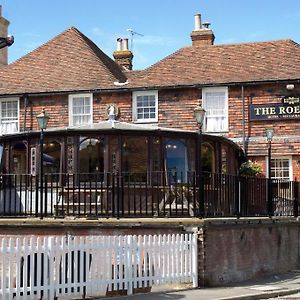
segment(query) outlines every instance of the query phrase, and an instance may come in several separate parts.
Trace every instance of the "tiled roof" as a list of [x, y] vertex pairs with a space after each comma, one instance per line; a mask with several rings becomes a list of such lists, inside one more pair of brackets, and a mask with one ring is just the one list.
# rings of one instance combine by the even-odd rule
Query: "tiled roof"
[[95, 44], [74, 27], [71, 27], [45, 44], [13, 63], [5, 67], [0, 69], [0, 94], [36, 93], [54, 91], [64, 91], [114, 88], [114, 81], [125, 82], [126, 78], [118, 64], [117, 64], [97, 47]]
[[183, 85], [213, 84], [261, 81], [279, 80], [300, 79], [300, 45], [288, 39], [275, 41], [250, 43], [223, 45], [208, 45], [197, 47], [190, 46], [181, 49], [143, 71], [134, 73], [129, 79], [129, 87], [151, 87]]
[[[125, 71], [76, 28], [72, 27], [35, 50], [13, 63], [0, 69], [0, 95], [13, 94], [70, 91], [130, 88], [136, 89], [154, 87], [204, 85], [214, 84], [279, 80], [300, 79], [300, 45], [290, 40], [285, 40], [227, 45], [207, 45], [198, 47], [192, 46], [183, 48], [161, 60], [147, 69], [139, 71]], [[115, 86], [114, 82], [124, 83], [128, 79], [129, 84]]]

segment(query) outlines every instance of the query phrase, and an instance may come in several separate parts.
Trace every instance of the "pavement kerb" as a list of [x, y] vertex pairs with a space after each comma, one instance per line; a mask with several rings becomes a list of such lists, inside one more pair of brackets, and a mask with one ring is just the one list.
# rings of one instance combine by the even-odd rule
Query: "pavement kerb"
[[[285, 296], [300, 293], [300, 288], [295, 288], [297, 289], [291, 289], [279, 291], [278, 289], [277, 291], [261, 292], [253, 294], [247, 294], [236, 296], [224, 297], [220, 297], [216, 296], [215, 300], [257, 300], [275, 298], [279, 296]], [[153, 295], [153, 300], [155, 296], [155, 295], [162, 294], [180, 292], [192, 290], [199, 290], [199, 299], [206, 299], [204, 298], [200, 298], [204, 296], [205, 295], [200, 295], [207, 290], [213, 290], [213, 288], [207, 288], [209, 289], [203, 288], [191, 288], [185, 289], [178, 289], [174, 290], [174, 289], [158, 291], [147, 293], [146, 294], [142, 293], [138, 293], [130, 295], [118, 296], [106, 297], [108, 296], [98, 297], [92, 297], [88, 299], [95, 300], [102, 300], [107, 299], [112, 300], [117, 299], [119, 300], [123, 298], [126, 299], [135, 299], [136, 297], [140, 297], [144, 295], [149, 295], [149, 294]]]
[[254, 300], [267, 299], [276, 297], [281, 296], [285, 296], [295, 294], [300, 292], [300, 288], [295, 288], [297, 289], [291, 289], [280, 291], [264, 292], [253, 294], [244, 295], [227, 297], [220, 298], [216, 298], [216, 300]]

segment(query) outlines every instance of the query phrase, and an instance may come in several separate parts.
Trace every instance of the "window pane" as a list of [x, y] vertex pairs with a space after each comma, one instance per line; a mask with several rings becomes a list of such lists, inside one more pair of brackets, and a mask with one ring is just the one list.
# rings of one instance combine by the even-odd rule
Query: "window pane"
[[91, 97], [73, 97], [72, 100], [72, 109], [73, 121], [73, 125], [75, 125], [88, 124], [92, 122], [91, 115], [92, 108], [91, 105]]
[[150, 119], [155, 119], [156, 117], [157, 110], [156, 103], [156, 99], [155, 95], [144, 95], [140, 96], [140, 95], [136, 97], [136, 116], [137, 120]]
[[227, 101], [226, 96], [226, 91], [207, 91], [204, 95], [204, 107], [206, 111], [205, 130], [209, 132], [215, 132], [224, 131], [228, 130], [228, 125], [227, 109], [226, 105]]
[[123, 154], [123, 167], [124, 171], [130, 174], [126, 174], [126, 178], [130, 181], [147, 181], [148, 155], [148, 138], [144, 137], [124, 137], [123, 142], [122, 148]]
[[290, 178], [290, 174], [289, 159], [280, 158], [276, 159], [276, 158], [271, 160], [271, 178], [278, 179], [284, 179], [289, 180]]
[[172, 183], [182, 183], [187, 181], [188, 162], [187, 157], [187, 148], [184, 140], [168, 139], [166, 142], [165, 146], [166, 150], [166, 162], [169, 182]]

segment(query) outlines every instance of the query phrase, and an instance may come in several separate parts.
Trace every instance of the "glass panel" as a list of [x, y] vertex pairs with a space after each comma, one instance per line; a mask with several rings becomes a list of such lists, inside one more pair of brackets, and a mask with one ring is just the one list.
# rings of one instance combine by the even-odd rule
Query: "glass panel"
[[45, 174], [56, 174], [60, 173], [60, 166], [61, 160], [60, 162], [61, 154], [61, 144], [56, 141], [46, 139], [44, 144], [43, 151], [43, 170]]
[[18, 100], [2, 100], [1, 103], [1, 119], [0, 130], [0, 134], [6, 134], [18, 132]]
[[221, 173], [223, 174], [227, 174], [228, 170], [227, 165], [227, 150], [222, 144], [221, 151]]
[[201, 147], [202, 155], [202, 170], [205, 172], [215, 173], [215, 157], [214, 150], [212, 145], [206, 142], [204, 143], [203, 143]]
[[110, 174], [111, 173], [115, 173], [119, 171], [120, 167], [120, 150], [121, 148], [119, 144], [119, 138], [116, 136], [109, 136], [108, 140], [109, 146], [109, 166], [108, 166]]
[[171, 183], [175, 183], [175, 182], [179, 183], [186, 182], [187, 180], [188, 163], [187, 156], [187, 149], [185, 141], [183, 140], [167, 139], [165, 144], [166, 152], [166, 165], [168, 174], [169, 182]]
[[100, 173], [104, 172], [104, 141], [96, 138], [81, 138], [81, 142], [79, 148], [79, 172], [82, 173], [91, 173], [100, 172]]
[[271, 160], [271, 178], [276, 179], [284, 179], [289, 180], [290, 178], [290, 172], [289, 159], [281, 158], [276, 158]]
[[73, 125], [75, 125], [75, 126], [83, 124], [90, 124], [92, 120], [91, 119], [91, 98], [89, 97], [73, 97], [72, 100], [72, 105]]
[[27, 149], [25, 144], [23, 143], [18, 143], [13, 146], [13, 168], [12, 173], [15, 174], [27, 174], [26, 165]]
[[155, 119], [156, 117], [156, 113], [157, 109], [156, 104], [155, 95], [146, 95], [142, 96], [137, 96], [136, 99], [137, 117], [138, 121], [140, 119]]
[[204, 107], [206, 111], [206, 117], [205, 126], [206, 126], [205, 130], [209, 132], [213, 132], [224, 131], [228, 130], [227, 126], [227, 120], [226, 97], [226, 93], [222, 91], [218, 92], [206, 92], [205, 95]]
[[138, 181], [147, 182], [148, 157], [148, 138], [144, 137], [124, 137], [123, 140], [123, 170], [129, 173], [129, 181]]

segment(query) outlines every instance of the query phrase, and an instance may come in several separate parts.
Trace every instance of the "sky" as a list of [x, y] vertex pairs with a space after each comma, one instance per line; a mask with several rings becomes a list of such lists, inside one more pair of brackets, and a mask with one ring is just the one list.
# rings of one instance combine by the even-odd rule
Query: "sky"
[[[129, 38], [134, 56], [133, 63], [133, 68], [137, 70], [146, 68], [168, 55], [185, 46], [191, 46], [190, 34], [194, 27], [194, 17], [195, 13], [201, 13], [203, 22], [208, 21], [216, 37], [215, 44], [222, 44], [273, 40], [290, 38], [296, 42], [300, 43], [300, 0], [83, 0], [0, 0], [3, 16], [10, 21], [9, 34], [14, 36], [15, 42], [9, 49], [9, 59], [10, 63], [20, 58], [67, 29], [73, 25], [89, 38], [110, 57], [116, 49], [118, 37]], [[131, 45], [131, 37], [128, 28], [144, 36], [133, 34], [133, 45]]]

